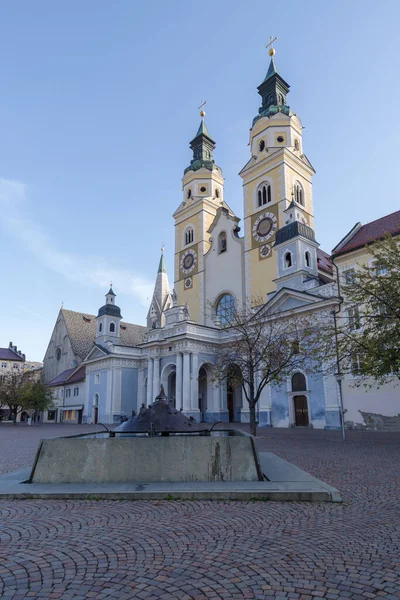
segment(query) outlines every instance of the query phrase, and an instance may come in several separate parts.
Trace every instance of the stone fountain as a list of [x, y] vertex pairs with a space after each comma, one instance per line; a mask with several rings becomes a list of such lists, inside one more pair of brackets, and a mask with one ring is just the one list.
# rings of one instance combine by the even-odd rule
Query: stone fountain
[[253, 437], [238, 430], [217, 429], [217, 424], [200, 424], [172, 406], [161, 387], [160, 393], [152, 404], [147, 407], [143, 405], [139, 413], [115, 429], [102, 432], [47, 440], [41, 442], [29, 481], [38, 484], [61, 483], [136, 483], [140, 484], [170, 482], [255, 482], [264, 481]]

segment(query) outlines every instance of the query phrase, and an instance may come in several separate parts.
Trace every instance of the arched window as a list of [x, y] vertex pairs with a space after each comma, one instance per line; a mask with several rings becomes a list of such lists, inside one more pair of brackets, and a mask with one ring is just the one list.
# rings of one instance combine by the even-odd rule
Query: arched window
[[188, 189], [187, 192], [187, 199], [190, 199], [191, 197], [191, 189]]
[[289, 268], [292, 267], [292, 256], [291, 252], [287, 252], [284, 257], [285, 268]]
[[265, 147], [265, 141], [263, 140], [262, 139], [259, 143], [259, 150], [260, 152], [264, 151]]
[[100, 322], [99, 325], [99, 333], [100, 333], [102, 332], [103, 326], [102, 322]]
[[296, 182], [294, 186], [294, 198], [296, 202], [302, 206], [304, 206], [304, 194], [303, 189], [300, 183]]
[[305, 263], [307, 267], [311, 267], [311, 257], [309, 252], [307, 250], [305, 253]]
[[219, 198], [220, 196], [220, 192], [218, 188], [216, 188], [215, 193], [216, 198]]
[[266, 204], [271, 202], [272, 198], [271, 193], [271, 188], [270, 184], [266, 183], [259, 188], [258, 193], [258, 206], [260, 207]]
[[115, 331], [115, 323], [113, 322], [111, 322], [109, 326], [109, 329], [110, 333], [114, 333]]
[[227, 239], [226, 234], [224, 231], [220, 233], [218, 239], [218, 252], [221, 253], [226, 252], [227, 248]]
[[297, 372], [292, 377], [292, 391], [295, 392], [302, 391], [306, 391], [306, 379], [303, 373]]
[[99, 394], [97, 393], [95, 393], [94, 398], [93, 404], [94, 406], [98, 406], [99, 402]]
[[221, 324], [225, 325], [230, 323], [235, 312], [235, 301], [234, 297], [230, 294], [224, 294], [217, 303], [216, 308], [216, 315]]
[[186, 245], [192, 243], [194, 239], [194, 232], [192, 228], [188, 228], [185, 232], [185, 243]]

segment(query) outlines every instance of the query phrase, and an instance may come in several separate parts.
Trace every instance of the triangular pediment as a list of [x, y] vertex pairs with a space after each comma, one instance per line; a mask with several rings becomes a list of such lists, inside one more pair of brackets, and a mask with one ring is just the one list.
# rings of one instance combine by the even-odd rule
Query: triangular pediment
[[294, 310], [310, 305], [322, 300], [322, 298], [305, 292], [287, 288], [282, 288], [261, 308], [257, 314], [257, 318], [263, 316], [267, 316]]
[[94, 346], [89, 353], [85, 359], [85, 361], [103, 358], [109, 354], [109, 352], [101, 347], [97, 345], [94, 345]]

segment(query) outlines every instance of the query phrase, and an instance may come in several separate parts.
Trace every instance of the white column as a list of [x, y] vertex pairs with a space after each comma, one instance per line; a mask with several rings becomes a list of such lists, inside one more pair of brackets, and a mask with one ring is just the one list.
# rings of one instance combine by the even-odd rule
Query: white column
[[160, 358], [156, 357], [158, 358], [154, 358], [153, 369], [153, 394], [155, 398], [159, 394], [160, 390]]
[[151, 404], [153, 401], [153, 359], [149, 358], [148, 361], [148, 365], [147, 386], [147, 405]]
[[182, 388], [183, 410], [185, 412], [191, 409], [191, 400], [190, 377], [190, 355], [187, 351], [183, 355], [183, 384]]
[[175, 389], [176, 395], [176, 407], [178, 410], [183, 407], [182, 400], [182, 354], [178, 353], [176, 357], [176, 391]]
[[198, 363], [198, 354], [192, 353], [192, 360], [191, 383], [191, 406], [192, 410], [199, 410], [199, 387], [198, 376], [199, 372]]

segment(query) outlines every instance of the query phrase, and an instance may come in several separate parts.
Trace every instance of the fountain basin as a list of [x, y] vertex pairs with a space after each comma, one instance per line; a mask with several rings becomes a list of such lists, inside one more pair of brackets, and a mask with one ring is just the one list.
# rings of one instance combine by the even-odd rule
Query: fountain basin
[[44, 440], [40, 444], [29, 482], [34, 483], [144, 483], [167, 482], [208, 482], [263, 481], [263, 477], [253, 437], [245, 433], [234, 430], [214, 431], [209, 435], [181, 434], [148, 436], [142, 435], [119, 434], [112, 436], [106, 433], [82, 435]]

